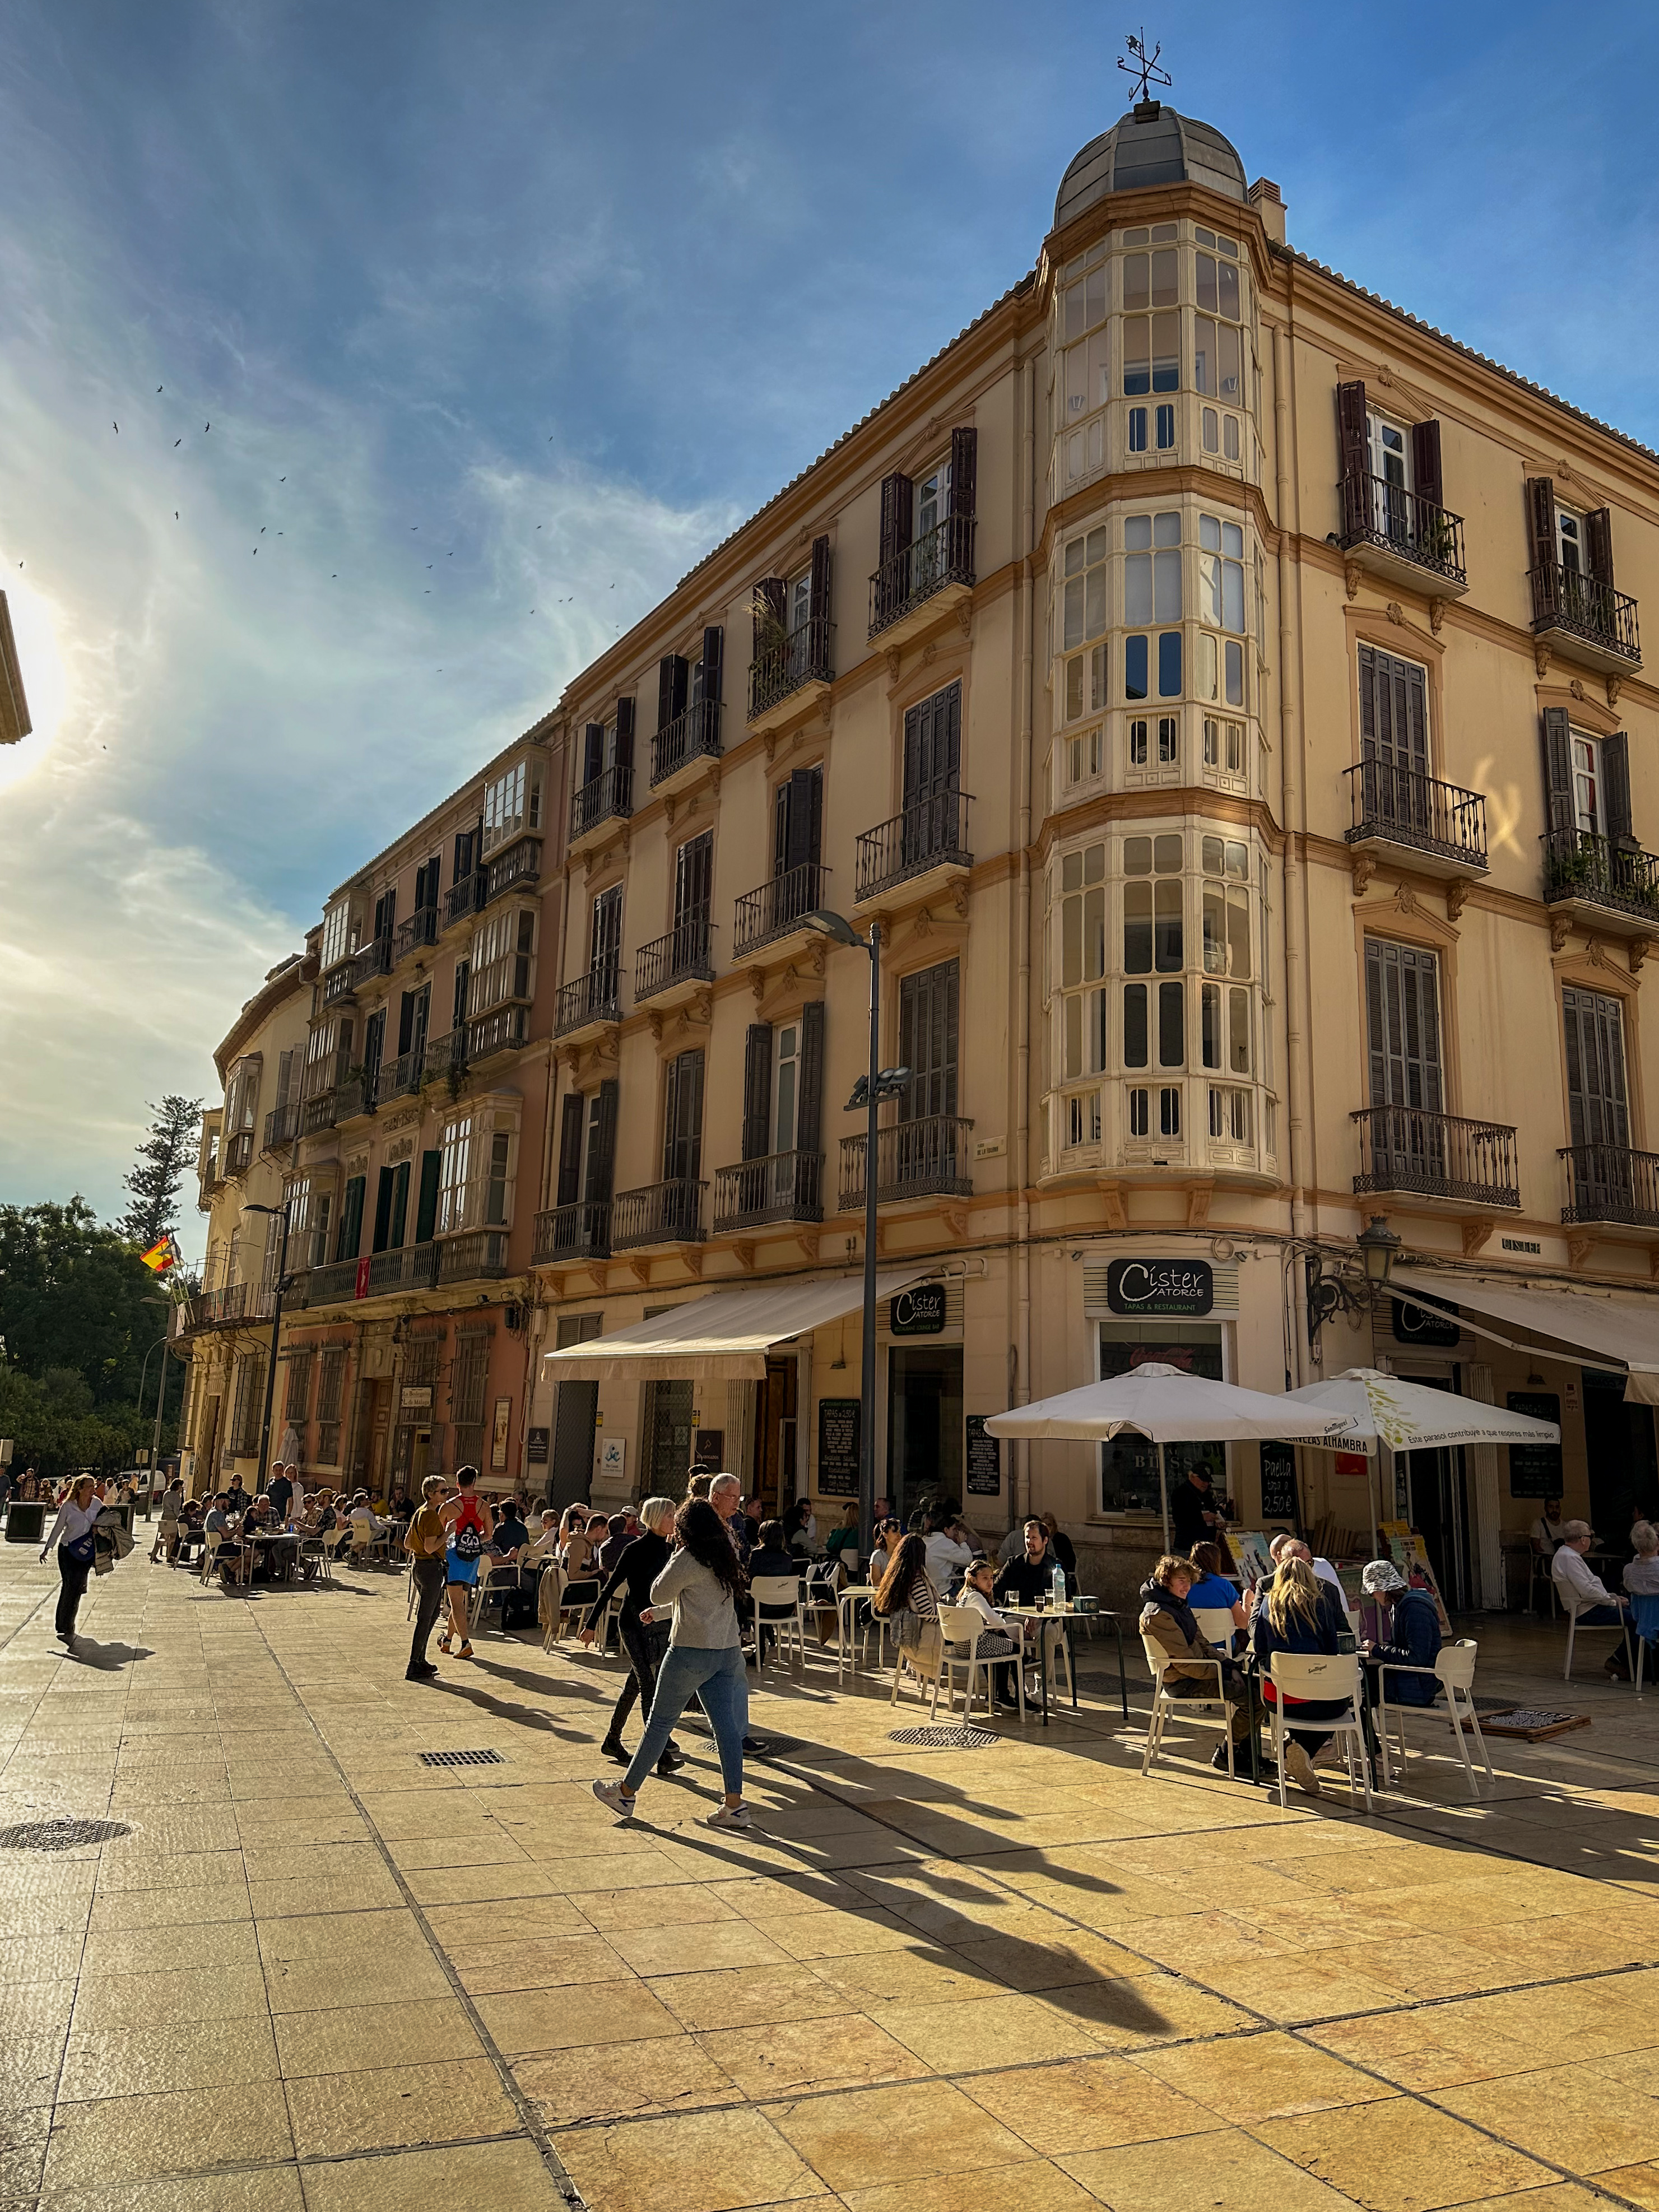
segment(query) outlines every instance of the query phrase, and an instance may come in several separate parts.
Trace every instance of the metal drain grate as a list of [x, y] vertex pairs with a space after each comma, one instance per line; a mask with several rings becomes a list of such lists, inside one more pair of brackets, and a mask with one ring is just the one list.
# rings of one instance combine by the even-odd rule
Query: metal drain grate
[[416, 1754], [419, 1763], [428, 1767], [447, 1768], [491, 1765], [506, 1763], [502, 1753], [494, 1749], [453, 1750], [425, 1752]]
[[61, 1817], [18, 1825], [0, 1830], [0, 1849], [39, 1851], [58, 1851], [92, 1844], [101, 1844], [132, 1832], [129, 1824], [103, 1820]]
[[1001, 1737], [992, 1732], [961, 1723], [953, 1725], [925, 1726], [888, 1732], [890, 1741], [922, 1749], [983, 1749], [1001, 1742]]

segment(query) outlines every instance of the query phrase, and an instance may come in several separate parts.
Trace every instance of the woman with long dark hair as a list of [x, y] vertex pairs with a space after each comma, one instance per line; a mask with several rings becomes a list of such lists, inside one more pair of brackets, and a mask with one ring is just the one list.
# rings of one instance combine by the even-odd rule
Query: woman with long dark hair
[[714, 1828], [747, 1830], [753, 1825], [742, 1801], [744, 1742], [748, 1718], [748, 1685], [743, 1662], [738, 1608], [746, 1595], [746, 1580], [722, 1518], [707, 1499], [687, 1498], [674, 1514], [675, 1553], [650, 1586], [650, 1605], [640, 1615], [646, 1626], [672, 1608], [668, 1647], [658, 1669], [649, 1719], [641, 1742], [620, 1781], [592, 1783], [594, 1796], [624, 1819], [632, 1816], [641, 1780], [659, 1759], [671, 1741], [672, 1729], [694, 1694], [697, 1696], [716, 1738], [725, 1786], [725, 1803], [706, 1819]]
[[938, 1600], [927, 1570], [926, 1542], [921, 1534], [912, 1534], [905, 1535], [880, 1582], [872, 1602], [874, 1613], [890, 1623], [899, 1650], [917, 1649], [937, 1629]]
[[[665, 1620], [643, 1626], [656, 1580], [672, 1559], [669, 1539], [675, 1528], [676, 1508], [673, 1500], [655, 1497], [646, 1499], [639, 1510], [640, 1533], [622, 1549], [590, 1610], [580, 1635], [582, 1644], [591, 1647], [609, 1603], [620, 1586], [624, 1589], [618, 1621], [622, 1644], [631, 1665], [599, 1750], [625, 1766], [630, 1759], [620, 1734], [637, 1698], [647, 1717], [652, 1710], [658, 1673], [668, 1646], [670, 1632]], [[658, 1761], [657, 1771], [664, 1779], [686, 1762], [671, 1736]]]

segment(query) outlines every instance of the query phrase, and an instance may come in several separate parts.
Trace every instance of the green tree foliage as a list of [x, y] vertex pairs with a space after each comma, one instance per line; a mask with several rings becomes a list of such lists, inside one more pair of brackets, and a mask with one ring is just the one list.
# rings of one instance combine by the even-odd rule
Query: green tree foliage
[[115, 1225], [117, 1232], [143, 1250], [178, 1227], [178, 1192], [195, 1155], [203, 1103], [167, 1093], [159, 1105], [149, 1103], [153, 1119], [147, 1139], [138, 1146], [134, 1165], [123, 1182], [132, 1197], [126, 1211]]
[[[0, 1361], [0, 1435], [14, 1439], [13, 1476], [32, 1467], [41, 1474], [60, 1479], [85, 1467], [104, 1474], [135, 1464], [137, 1449], [149, 1447], [154, 1431], [154, 1403], [147, 1414], [137, 1407], [112, 1407], [93, 1412], [80, 1412], [46, 1384]], [[177, 1445], [177, 1419], [172, 1413], [162, 1425], [162, 1452]], [[176, 1407], [180, 1386], [169, 1376], [169, 1405]], [[151, 1361], [152, 1388], [155, 1363]]]
[[163, 1306], [146, 1302], [160, 1295], [159, 1284], [120, 1233], [101, 1225], [78, 1194], [64, 1205], [49, 1201], [26, 1207], [0, 1206], [0, 1336], [5, 1346], [4, 1364], [29, 1377], [71, 1419], [76, 1417], [77, 1403], [61, 1371], [88, 1394], [86, 1412], [135, 1404], [145, 1353], [161, 1333], [167, 1315]]

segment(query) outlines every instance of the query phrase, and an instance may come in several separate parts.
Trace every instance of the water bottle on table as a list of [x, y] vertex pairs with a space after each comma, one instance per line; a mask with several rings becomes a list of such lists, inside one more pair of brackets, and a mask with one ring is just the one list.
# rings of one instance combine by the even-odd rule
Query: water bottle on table
[[1057, 1612], [1064, 1610], [1066, 1596], [1065, 1571], [1057, 1563], [1053, 1568], [1051, 1578], [1051, 1609]]

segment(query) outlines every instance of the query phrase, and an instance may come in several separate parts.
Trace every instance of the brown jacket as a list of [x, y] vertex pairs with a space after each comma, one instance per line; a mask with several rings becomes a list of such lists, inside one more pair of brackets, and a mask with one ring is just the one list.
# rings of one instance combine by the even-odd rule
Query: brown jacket
[[1182, 1662], [1200, 1660], [1211, 1661], [1225, 1656], [1200, 1635], [1194, 1641], [1186, 1638], [1176, 1618], [1163, 1607], [1149, 1601], [1141, 1612], [1139, 1626], [1141, 1633], [1170, 1655], [1169, 1676], [1179, 1680], [1196, 1680], [1213, 1685], [1216, 1680], [1212, 1665], [1201, 1667]]

